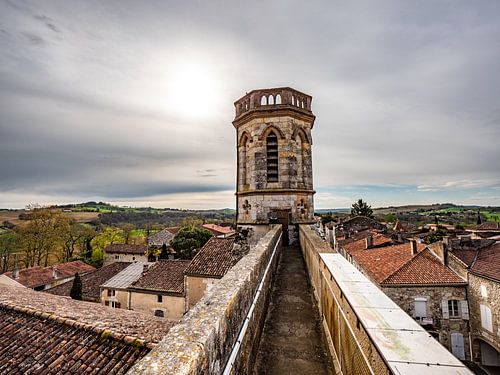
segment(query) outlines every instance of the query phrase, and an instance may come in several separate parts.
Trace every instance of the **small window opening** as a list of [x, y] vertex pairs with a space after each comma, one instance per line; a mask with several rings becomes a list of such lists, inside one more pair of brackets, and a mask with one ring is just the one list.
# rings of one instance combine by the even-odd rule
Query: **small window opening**
[[164, 317], [164, 312], [161, 310], [155, 310], [154, 315], [157, 317]]
[[263, 105], [267, 105], [267, 98], [266, 96], [262, 96], [261, 99], [261, 103], [259, 104]]
[[275, 133], [271, 132], [267, 137], [266, 141], [267, 151], [267, 182], [278, 182], [278, 139]]
[[274, 105], [274, 99], [273, 95], [269, 95], [268, 102], [269, 105]]
[[163, 298], [162, 297], [164, 296], [161, 295], [157, 295], [157, 301], [158, 303], [162, 303], [163, 302]]
[[281, 95], [279, 94], [276, 95], [275, 104], [282, 104]]

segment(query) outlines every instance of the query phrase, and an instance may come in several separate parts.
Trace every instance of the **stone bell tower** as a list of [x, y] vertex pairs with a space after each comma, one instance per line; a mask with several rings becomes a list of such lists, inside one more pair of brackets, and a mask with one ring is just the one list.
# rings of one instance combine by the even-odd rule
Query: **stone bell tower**
[[280, 88], [253, 90], [235, 102], [236, 115], [233, 123], [237, 133], [237, 225], [258, 229], [278, 221], [293, 234], [294, 224], [314, 222], [314, 213], [311, 145], [312, 145], [311, 131], [315, 118], [311, 110], [312, 97], [288, 87]]

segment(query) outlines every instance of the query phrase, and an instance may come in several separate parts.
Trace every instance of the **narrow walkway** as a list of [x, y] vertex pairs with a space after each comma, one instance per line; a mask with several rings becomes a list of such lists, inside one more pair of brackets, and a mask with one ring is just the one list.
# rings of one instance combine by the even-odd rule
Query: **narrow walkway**
[[327, 353], [326, 345], [323, 340], [318, 311], [316, 306], [307, 274], [306, 266], [298, 246], [291, 246], [283, 249], [277, 272], [264, 328], [260, 344], [259, 351], [254, 370], [254, 374], [328, 374], [332, 373], [330, 362]]

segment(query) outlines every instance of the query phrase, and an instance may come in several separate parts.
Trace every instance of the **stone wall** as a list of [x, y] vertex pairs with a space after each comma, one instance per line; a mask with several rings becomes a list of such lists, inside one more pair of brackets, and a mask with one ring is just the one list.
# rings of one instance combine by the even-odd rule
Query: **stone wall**
[[[170, 319], [181, 319], [185, 311], [185, 298], [181, 295], [171, 295], [158, 293], [158, 294], [147, 293], [138, 291], [130, 291], [130, 309], [148, 314], [154, 315], [156, 310], [160, 310], [164, 313], [164, 317]], [[158, 295], [162, 295], [162, 302], [158, 302]]]
[[[217, 374], [222, 372], [228, 359], [253, 300], [256, 290], [264, 273], [275, 245], [280, 240], [281, 226], [274, 226], [221, 280], [186, 314], [179, 324], [172, 328], [154, 350], [153, 350], [130, 370], [128, 374]], [[240, 353], [237, 357], [232, 373], [237, 374], [247, 374], [251, 371], [266, 314], [273, 276], [279, 256], [276, 256], [266, 277], [262, 291], [255, 307], [253, 318], [249, 323], [247, 333], [243, 340]]]
[[[471, 331], [473, 342], [474, 361], [480, 362], [481, 356], [480, 347], [478, 339], [483, 340], [500, 352], [500, 283], [494, 281], [471, 273], [469, 273], [469, 287], [468, 291], [470, 306], [470, 313]], [[492, 316], [492, 325], [493, 331], [491, 332], [482, 327], [480, 308], [481, 303], [490, 308]]]
[[434, 324], [424, 327], [434, 335], [436, 339], [451, 352], [451, 334], [456, 332], [463, 334], [464, 342], [465, 359], [470, 360], [471, 356], [470, 351], [468, 315], [462, 316], [459, 304], [459, 317], [451, 317], [448, 319], [443, 319], [442, 308], [442, 300], [453, 300], [466, 301], [467, 295], [465, 286], [437, 286], [403, 287], [405, 286], [389, 287], [384, 286], [380, 289], [388, 296], [411, 317], [415, 317], [415, 298], [426, 298], [427, 318], [432, 318]]
[[106, 254], [105, 257], [103, 265], [105, 266], [112, 263], [117, 262], [148, 262], [148, 257], [147, 255], [131, 254]]
[[210, 291], [213, 286], [218, 280], [213, 278], [206, 278], [191, 276], [186, 276], [186, 295], [187, 303], [189, 308], [193, 307], [203, 296], [207, 290]]

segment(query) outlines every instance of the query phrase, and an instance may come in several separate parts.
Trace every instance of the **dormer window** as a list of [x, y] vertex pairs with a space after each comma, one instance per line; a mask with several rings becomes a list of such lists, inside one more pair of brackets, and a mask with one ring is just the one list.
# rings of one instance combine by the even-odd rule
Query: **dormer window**
[[274, 132], [270, 132], [266, 139], [267, 157], [267, 182], [278, 182], [278, 138]]

